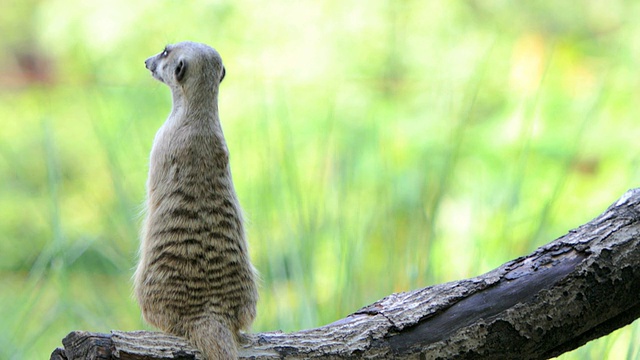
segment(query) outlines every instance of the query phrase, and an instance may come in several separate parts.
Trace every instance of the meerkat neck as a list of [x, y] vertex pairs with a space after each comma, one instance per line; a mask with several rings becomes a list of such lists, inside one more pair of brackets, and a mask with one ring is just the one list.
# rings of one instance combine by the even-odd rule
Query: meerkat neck
[[203, 136], [208, 137], [212, 140], [209, 144], [213, 146], [212, 150], [220, 155], [218, 158], [220, 164], [228, 165], [227, 147], [218, 112], [218, 93], [217, 89], [205, 91], [195, 91], [188, 93], [181, 91], [183, 89], [176, 89], [179, 91], [173, 91], [173, 106], [171, 114], [168, 121], [170, 128], [179, 128], [188, 129]]
[[202, 89], [196, 88], [195, 91], [186, 92], [183, 88], [172, 89], [173, 101], [172, 118], [181, 119], [190, 123], [195, 120], [203, 124], [210, 123], [219, 123], [218, 102], [218, 93], [217, 89]]

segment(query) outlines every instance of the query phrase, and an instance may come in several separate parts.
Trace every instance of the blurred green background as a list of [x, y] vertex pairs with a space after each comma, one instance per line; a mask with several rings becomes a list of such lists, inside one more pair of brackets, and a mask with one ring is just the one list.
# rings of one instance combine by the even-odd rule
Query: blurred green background
[[[188, 39], [216, 46], [226, 62], [227, 75], [222, 86], [220, 107], [238, 193], [247, 215], [252, 257], [262, 276], [261, 297], [254, 331], [295, 330], [327, 324], [391, 293], [479, 275], [552, 240], [598, 215], [628, 189], [639, 185], [640, 129], [637, 106], [640, 99], [640, 3], [632, 1], [381, 1], [140, 1], [4, 0], [0, 14], [0, 226], [0, 359], [45, 359], [70, 330], [100, 331], [145, 329], [132, 294], [131, 277], [135, 266], [148, 157], [153, 136], [170, 111], [170, 90], [151, 78], [142, 61], [169, 43]], [[565, 359], [640, 359], [640, 333], [636, 323], [561, 357]]]

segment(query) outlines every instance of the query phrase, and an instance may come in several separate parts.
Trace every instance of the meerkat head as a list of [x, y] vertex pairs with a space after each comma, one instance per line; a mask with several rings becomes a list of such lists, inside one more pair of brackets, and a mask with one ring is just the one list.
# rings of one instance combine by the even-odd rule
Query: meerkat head
[[182, 42], [174, 44], [167, 45], [162, 52], [145, 60], [146, 69], [149, 69], [153, 77], [169, 86], [173, 89], [181, 88], [186, 91], [190, 89], [201, 91], [211, 88], [211, 90], [215, 90], [224, 78], [226, 73], [221, 57], [216, 50], [204, 44], [189, 42]]

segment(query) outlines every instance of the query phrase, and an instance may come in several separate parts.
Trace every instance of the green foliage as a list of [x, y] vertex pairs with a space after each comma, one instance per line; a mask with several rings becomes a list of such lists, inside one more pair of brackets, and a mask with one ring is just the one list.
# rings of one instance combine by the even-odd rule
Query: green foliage
[[[247, 215], [252, 257], [262, 276], [261, 297], [254, 331], [294, 330], [327, 324], [388, 294], [477, 275], [528, 252], [594, 217], [640, 180], [636, 105], [640, 90], [635, 69], [640, 52], [639, 6], [623, 0], [584, 3], [477, 1], [444, 2], [422, 1], [286, 2], [216, 1], [30, 1], [9, 4], [17, 11], [2, 13], [0, 48], [0, 117], [4, 119], [0, 139], [0, 244], [0, 359], [44, 358], [70, 330], [108, 331], [145, 328], [131, 293], [131, 277], [135, 263], [149, 151], [154, 134], [170, 110], [170, 91], [150, 77], [142, 62], [168, 43], [187, 39], [209, 43], [222, 53], [227, 69], [220, 104], [237, 189]], [[638, 326], [633, 325], [566, 355], [562, 359], [640, 358]], [[44, 65], [33, 68], [31, 58]]]

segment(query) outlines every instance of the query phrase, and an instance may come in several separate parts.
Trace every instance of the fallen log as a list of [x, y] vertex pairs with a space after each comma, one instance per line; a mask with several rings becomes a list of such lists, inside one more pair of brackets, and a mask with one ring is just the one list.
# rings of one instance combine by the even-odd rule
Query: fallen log
[[[629, 191], [598, 217], [528, 255], [510, 261], [492, 271], [474, 278], [437, 285], [402, 293], [393, 294], [359, 310], [343, 319], [322, 327], [290, 333], [276, 332], [248, 334], [240, 351], [241, 359], [326, 359], [371, 358], [436, 359], [544, 359], [560, 355], [632, 322], [640, 316], [640, 188]], [[64, 348], [58, 348], [51, 355], [51, 359], [200, 359], [200, 353], [180, 338], [156, 332], [136, 331], [131, 332], [113, 331], [109, 334], [73, 331], [62, 340]]]

